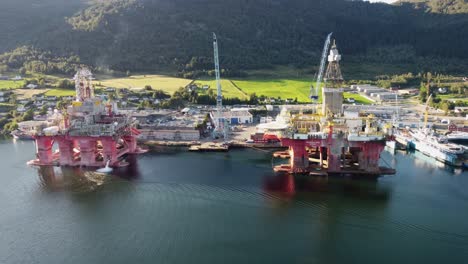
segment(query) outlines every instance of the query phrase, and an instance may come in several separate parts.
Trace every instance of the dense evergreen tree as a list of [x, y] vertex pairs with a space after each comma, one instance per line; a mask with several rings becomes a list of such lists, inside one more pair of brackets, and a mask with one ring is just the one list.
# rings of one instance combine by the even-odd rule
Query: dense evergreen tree
[[[77, 63], [82, 62], [103, 69], [110, 69], [125, 72], [175, 69], [179, 71], [181, 76], [189, 78], [211, 74], [212, 60], [211, 32], [215, 31], [219, 36], [221, 61], [225, 76], [241, 76], [246, 74], [239, 70], [269, 67], [273, 65], [293, 65], [297, 67], [316, 65], [327, 32], [334, 32], [341, 52], [350, 60], [362, 63], [370, 62], [413, 65], [415, 69], [451, 72], [461, 72], [468, 67], [468, 3], [463, 0], [407, 0], [391, 5], [361, 1], [329, 0], [125, 0], [92, 1], [90, 6], [83, 0], [67, 1], [43, 0], [37, 9], [31, 10], [31, 0], [6, 0], [0, 11], [0, 18], [5, 19], [0, 28], [7, 36], [0, 38], [0, 47], [5, 51], [21, 45], [34, 46], [28, 51], [22, 50], [27, 56], [7, 56], [8, 61], [0, 59], [0, 65], [11, 68], [50, 73], [69, 73]], [[11, 16], [12, 10], [21, 15]], [[45, 24], [44, 17], [50, 18]]]

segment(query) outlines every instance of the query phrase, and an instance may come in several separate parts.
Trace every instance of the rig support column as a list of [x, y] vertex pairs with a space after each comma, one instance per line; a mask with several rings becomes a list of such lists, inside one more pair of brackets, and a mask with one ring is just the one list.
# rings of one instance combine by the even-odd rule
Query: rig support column
[[80, 166], [91, 166], [95, 165], [96, 161], [96, 142], [95, 140], [85, 139], [80, 139], [79, 142], [80, 146], [81, 160]]
[[127, 145], [128, 145], [128, 149], [129, 153], [136, 153], [137, 151], [137, 141], [135, 137], [135, 136], [131, 135], [133, 136], [128, 136], [124, 137], [124, 139]]
[[343, 142], [339, 140], [331, 140], [332, 143], [328, 146], [327, 158], [328, 160], [328, 171], [331, 172], [340, 172], [341, 170], [341, 159], [342, 151], [343, 145], [342, 147]]
[[319, 147], [320, 163], [320, 167], [323, 168], [323, 157], [324, 149], [323, 147]]
[[52, 165], [53, 161], [53, 156], [52, 149], [54, 142], [53, 138], [47, 137], [37, 137], [36, 140], [36, 151], [40, 166], [41, 165]]
[[379, 162], [380, 154], [384, 147], [384, 145], [380, 142], [367, 142], [362, 144], [361, 152], [359, 154], [359, 166], [361, 170], [364, 170], [368, 172], [375, 172], [379, 171]]
[[302, 140], [292, 140], [290, 146], [290, 165], [293, 172], [304, 172], [309, 166], [309, 159], [308, 154], [306, 148], [306, 141]]
[[58, 142], [60, 155], [59, 162], [60, 160], [60, 165], [65, 166], [73, 166], [74, 164], [74, 160], [73, 151], [74, 145], [73, 141], [62, 137], [63, 138], [58, 138]]
[[105, 165], [107, 161], [110, 160], [110, 165], [113, 165], [117, 163], [118, 162], [117, 155], [117, 145], [114, 139], [112, 138], [104, 138], [106, 139], [102, 139], [101, 141], [103, 148], [102, 155], [103, 153], [103, 161]]

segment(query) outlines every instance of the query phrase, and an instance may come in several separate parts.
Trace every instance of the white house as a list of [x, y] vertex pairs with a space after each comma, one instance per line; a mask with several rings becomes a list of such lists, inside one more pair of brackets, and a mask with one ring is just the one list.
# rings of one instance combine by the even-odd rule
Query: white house
[[27, 111], [27, 108], [23, 105], [19, 105], [16, 110], [19, 112], [23, 112]]
[[447, 88], [443, 87], [439, 88], [438, 87], [438, 92], [442, 94], [448, 93], [447, 92]]
[[26, 88], [33, 89], [35, 89], [39, 86], [34, 84], [33, 84], [30, 84], [26, 85]]

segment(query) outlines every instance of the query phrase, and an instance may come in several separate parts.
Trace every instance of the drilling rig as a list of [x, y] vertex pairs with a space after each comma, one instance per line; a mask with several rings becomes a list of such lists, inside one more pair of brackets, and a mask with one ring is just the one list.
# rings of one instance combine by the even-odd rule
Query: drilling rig
[[[298, 114], [290, 114], [290, 127], [279, 135], [282, 146], [289, 147], [287, 153], [275, 153], [274, 156], [289, 158], [289, 163], [280, 165], [274, 167], [275, 172], [295, 174], [304, 174], [318, 176], [364, 176], [375, 177], [388, 174], [396, 174], [394, 169], [379, 166], [380, 154], [384, 149], [387, 136], [381, 130], [377, 121], [372, 116], [364, 117], [344, 117], [342, 113], [343, 93], [343, 78], [340, 67], [341, 56], [335, 42], [329, 50], [331, 42], [331, 32], [327, 37], [316, 84], [315, 91], [311, 91], [311, 99], [317, 99], [318, 89], [323, 76], [324, 84], [322, 91], [322, 100], [321, 111], [312, 111], [316, 114], [303, 114], [301, 110]], [[328, 61], [328, 65], [324, 74], [326, 61]]]
[[134, 122], [129, 116], [119, 113], [116, 104], [94, 96], [93, 78], [90, 69], [84, 68], [78, 70], [74, 78], [76, 91], [76, 98], [63, 113], [57, 110], [49, 111], [46, 121], [27, 121], [19, 125], [30, 128], [27, 132], [36, 140], [36, 158], [27, 164], [39, 166], [72, 166], [101, 167], [107, 165], [114, 167], [120, 167], [129, 164], [123, 160], [129, 154], [139, 154], [147, 151], [137, 146], [137, 137], [140, 133], [135, 127]]

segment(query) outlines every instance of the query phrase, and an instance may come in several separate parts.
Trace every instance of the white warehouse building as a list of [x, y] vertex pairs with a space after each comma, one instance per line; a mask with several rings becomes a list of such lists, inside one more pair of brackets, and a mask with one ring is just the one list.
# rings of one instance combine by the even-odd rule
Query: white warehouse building
[[227, 119], [227, 120], [231, 125], [242, 124], [248, 124], [253, 123], [253, 115], [245, 108], [239, 108], [237, 109], [233, 109], [229, 111], [225, 111], [221, 112], [221, 116], [218, 116], [218, 112], [214, 111], [210, 113], [210, 116], [212, 120], [216, 120], [220, 119], [222, 120]]

